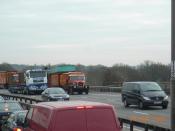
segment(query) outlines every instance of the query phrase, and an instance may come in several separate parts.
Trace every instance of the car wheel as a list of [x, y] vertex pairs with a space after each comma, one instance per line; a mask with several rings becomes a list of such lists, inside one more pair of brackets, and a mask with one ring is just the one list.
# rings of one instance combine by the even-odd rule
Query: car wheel
[[139, 104], [139, 109], [144, 109], [144, 105], [142, 101], [140, 101]]
[[162, 107], [163, 109], [167, 109], [168, 105], [162, 105]]
[[124, 98], [124, 102], [123, 102], [125, 107], [128, 107], [129, 105], [126, 98], [125, 100]]

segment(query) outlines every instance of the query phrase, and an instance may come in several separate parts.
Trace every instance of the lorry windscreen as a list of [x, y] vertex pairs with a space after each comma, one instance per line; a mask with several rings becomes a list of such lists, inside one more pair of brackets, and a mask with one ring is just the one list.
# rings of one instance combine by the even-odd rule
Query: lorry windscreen
[[31, 71], [30, 74], [31, 79], [32, 78], [41, 77], [46, 77], [46, 72], [44, 71]]
[[74, 81], [77, 80], [83, 80], [81, 81], [85, 80], [85, 76], [70, 76], [70, 80]]

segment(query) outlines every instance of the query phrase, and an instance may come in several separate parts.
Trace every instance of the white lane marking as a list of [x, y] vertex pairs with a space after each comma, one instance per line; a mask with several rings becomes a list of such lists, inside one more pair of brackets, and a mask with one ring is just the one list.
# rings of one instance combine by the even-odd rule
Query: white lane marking
[[117, 93], [116, 94], [112, 93], [111, 94], [109, 93], [90, 93], [90, 95], [98, 95], [103, 96], [101, 95], [106, 96], [110, 96], [121, 97], [121, 94]]
[[[134, 131], [143, 131], [143, 130], [135, 128], [134, 127]], [[123, 126], [123, 128], [131, 129], [130, 128], [129, 126]]]
[[134, 113], [139, 114], [146, 115], [150, 115], [150, 114], [142, 112], [134, 111], [133, 110]]

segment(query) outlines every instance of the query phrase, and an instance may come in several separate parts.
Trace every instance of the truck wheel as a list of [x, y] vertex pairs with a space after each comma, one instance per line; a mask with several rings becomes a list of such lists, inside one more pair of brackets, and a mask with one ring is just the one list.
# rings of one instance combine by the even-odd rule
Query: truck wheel
[[69, 90], [69, 94], [73, 95], [74, 94], [73, 89], [74, 88], [70, 88]]
[[29, 95], [30, 95], [30, 91], [28, 90], [26, 90], [26, 94]]
[[85, 91], [85, 92], [87, 95], [89, 91]]
[[82, 94], [82, 91], [78, 91], [78, 94]]
[[162, 105], [162, 107], [163, 109], [167, 109], [168, 105]]

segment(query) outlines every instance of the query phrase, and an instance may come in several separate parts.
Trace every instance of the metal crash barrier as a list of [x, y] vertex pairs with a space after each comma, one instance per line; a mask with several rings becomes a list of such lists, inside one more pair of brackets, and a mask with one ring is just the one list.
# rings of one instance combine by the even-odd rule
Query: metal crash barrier
[[119, 118], [120, 124], [122, 128], [123, 126], [123, 124], [127, 124], [130, 125], [129, 129], [130, 127], [130, 131], [134, 131], [134, 127], [139, 127], [144, 129], [144, 131], [150, 131], [148, 130], [159, 131], [169, 131], [171, 130], [166, 128], [155, 126], [156, 125], [146, 124], [141, 122], [129, 120], [124, 118]]

